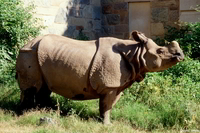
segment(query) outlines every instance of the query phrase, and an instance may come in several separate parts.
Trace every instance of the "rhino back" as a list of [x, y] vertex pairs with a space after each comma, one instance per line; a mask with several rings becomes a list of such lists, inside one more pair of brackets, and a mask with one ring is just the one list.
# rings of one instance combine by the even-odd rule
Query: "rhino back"
[[[41, 68], [44, 78], [45, 79], [47, 83], [49, 88], [54, 92], [64, 96], [68, 98], [72, 98], [77, 96], [84, 95], [85, 99], [92, 97], [94, 97], [89, 94], [86, 94], [85, 90], [87, 89], [88, 75], [91, 63], [91, 62], [96, 51], [96, 48], [95, 41], [79, 41], [71, 39], [64, 37], [53, 35], [48, 35], [43, 38], [40, 42], [38, 49], [38, 56], [39, 64]], [[83, 97], [80, 98], [84, 99]]]

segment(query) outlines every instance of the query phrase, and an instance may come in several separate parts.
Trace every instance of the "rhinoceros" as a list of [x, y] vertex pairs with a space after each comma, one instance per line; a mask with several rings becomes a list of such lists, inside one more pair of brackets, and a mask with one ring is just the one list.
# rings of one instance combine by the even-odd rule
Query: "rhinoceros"
[[75, 100], [82, 100], [99, 99], [99, 110], [104, 124], [110, 124], [110, 112], [112, 108], [120, 98], [120, 97], [125, 89], [132, 85], [133, 82], [139, 82], [143, 80], [147, 72], [155, 72], [165, 70], [171, 67], [184, 59], [184, 54], [176, 41], [173, 41], [165, 46], [159, 46], [151, 39], [146, 37], [144, 34], [134, 30], [131, 34], [132, 39], [126, 40], [109, 37], [102, 37], [97, 40], [85, 41], [80, 41], [61, 36], [51, 34], [35, 38], [23, 47], [19, 52], [16, 65], [17, 80], [21, 91], [21, 106], [31, 106], [35, 104], [44, 105], [49, 101], [51, 92], [53, 92], [70, 99]]

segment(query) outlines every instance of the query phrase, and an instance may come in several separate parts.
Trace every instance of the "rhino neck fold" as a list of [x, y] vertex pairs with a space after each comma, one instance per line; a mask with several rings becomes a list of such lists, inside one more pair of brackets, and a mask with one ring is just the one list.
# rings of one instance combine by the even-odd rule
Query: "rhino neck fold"
[[132, 61], [133, 66], [134, 64], [135, 72], [135, 76], [133, 80], [137, 82], [138, 82], [142, 81], [145, 77], [146, 70], [145, 65], [145, 61], [143, 57], [146, 51], [145, 47], [144, 45], [146, 44], [141, 43], [139, 45], [138, 43], [138, 48], [136, 53]]

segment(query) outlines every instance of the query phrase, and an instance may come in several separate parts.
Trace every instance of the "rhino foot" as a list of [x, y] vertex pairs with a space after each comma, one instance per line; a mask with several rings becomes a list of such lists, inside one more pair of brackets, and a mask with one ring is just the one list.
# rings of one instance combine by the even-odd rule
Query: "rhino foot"
[[51, 98], [50, 97], [51, 93], [51, 89], [50, 91], [45, 83], [40, 90], [36, 93], [35, 98], [35, 102], [37, 107], [42, 108], [46, 108], [47, 106], [47, 108], [52, 106]]
[[36, 92], [37, 89], [34, 87], [30, 87], [32, 88], [29, 88], [23, 91], [21, 91], [21, 99], [20, 110], [27, 110], [31, 109], [35, 107], [35, 99], [34, 99]]
[[37, 93], [37, 88], [33, 87], [21, 91], [21, 102], [20, 109], [21, 111], [28, 110], [34, 108], [48, 108], [52, 106], [52, 104], [50, 96], [51, 92], [48, 88], [46, 84], [42, 85], [42, 86], [38, 92]]
[[106, 125], [111, 125], [110, 118], [110, 113], [112, 108], [120, 98], [122, 94], [122, 92], [119, 93], [115, 90], [111, 90], [107, 91], [104, 91], [106, 92], [102, 95], [101, 95], [99, 103], [99, 109], [101, 118], [103, 118], [103, 124]]

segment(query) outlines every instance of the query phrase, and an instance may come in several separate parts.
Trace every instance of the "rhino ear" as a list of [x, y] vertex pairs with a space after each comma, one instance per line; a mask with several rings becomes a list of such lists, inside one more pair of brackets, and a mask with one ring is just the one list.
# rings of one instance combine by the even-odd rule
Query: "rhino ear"
[[146, 43], [148, 39], [143, 33], [136, 31], [132, 31], [131, 34], [131, 38], [138, 42], [142, 43]]

